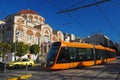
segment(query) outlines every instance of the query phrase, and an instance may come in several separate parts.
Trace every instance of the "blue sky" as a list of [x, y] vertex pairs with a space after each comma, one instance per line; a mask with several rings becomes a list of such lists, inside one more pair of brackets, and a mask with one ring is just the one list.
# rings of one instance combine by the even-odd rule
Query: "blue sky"
[[[90, 4], [95, 2], [95, 0], [0, 0], [0, 19], [4, 20], [4, 18], [8, 15], [10, 15], [19, 12], [19, 11], [28, 9], [28, 7], [29, 5], [30, 9], [38, 13], [46, 19], [46, 23], [50, 25], [54, 30], [60, 30], [60, 31], [76, 35], [77, 36], [79, 36], [83, 38], [97, 33], [101, 33], [109, 37], [112, 41], [116, 42], [120, 42], [120, 5], [120, 0], [111, 0], [107, 2], [100, 4], [98, 5], [100, 6], [93, 6], [76, 10], [70, 12], [58, 14], [55, 13], [58, 12], [64, 9], [69, 9], [79, 7], [85, 5]], [[97, 2], [102, 0], [96, 0]]]

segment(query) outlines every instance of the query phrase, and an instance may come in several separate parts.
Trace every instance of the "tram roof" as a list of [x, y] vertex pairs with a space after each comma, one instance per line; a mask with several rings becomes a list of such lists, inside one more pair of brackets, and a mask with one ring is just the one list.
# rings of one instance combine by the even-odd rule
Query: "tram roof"
[[63, 46], [70, 47], [74, 47], [87, 48], [93, 48], [97, 49], [106, 50], [115, 51], [115, 50], [108, 47], [103, 46], [101, 45], [97, 45], [86, 43], [73, 42], [60, 41], [61, 45]]

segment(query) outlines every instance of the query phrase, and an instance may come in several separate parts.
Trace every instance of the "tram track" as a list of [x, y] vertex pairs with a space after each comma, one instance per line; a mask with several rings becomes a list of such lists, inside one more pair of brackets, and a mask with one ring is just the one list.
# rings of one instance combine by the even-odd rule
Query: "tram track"
[[[91, 80], [97, 80], [95, 79], [99, 80], [97, 79], [101, 80], [102, 77], [102, 80], [105, 80], [107, 78], [108, 79], [109, 77], [109, 80], [119, 80], [120, 72], [119, 67], [120, 69], [120, 62], [117, 61], [117, 62], [114, 63], [113, 61], [113, 64], [107, 64], [107, 66], [104, 70], [99, 73], [95, 74], [97, 75], [94, 75], [93, 79], [92, 77]], [[116, 65], [113, 65], [114, 64]]]
[[[114, 80], [119, 80], [120, 70], [118, 70], [120, 67], [120, 65], [118, 61], [116, 62], [112, 62], [112, 64], [110, 63], [111, 64], [108, 63], [104, 65], [99, 65], [88, 67], [81, 68], [79, 69], [75, 69], [65, 70], [64, 72], [64, 69], [62, 73], [65, 73], [60, 75], [64, 76], [75, 77], [79, 77], [80, 79], [81, 80], [85, 78], [85, 79], [94, 80], [107, 80], [105, 79]], [[71, 76], [74, 74], [76, 76]], [[61, 74], [61, 71], [60, 72]]]
[[91, 80], [93, 80], [97, 78], [99, 77], [97, 76], [99, 76], [105, 72], [111, 67], [109, 66], [107, 67], [102, 71], [98, 73], [91, 78]]

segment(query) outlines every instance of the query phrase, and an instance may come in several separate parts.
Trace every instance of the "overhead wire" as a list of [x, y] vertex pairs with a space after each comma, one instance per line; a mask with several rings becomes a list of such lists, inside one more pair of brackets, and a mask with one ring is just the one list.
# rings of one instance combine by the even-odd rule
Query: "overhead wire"
[[[120, 33], [115, 29], [113, 24], [111, 22], [107, 16], [98, 4], [94, 5], [97, 6], [98, 9], [101, 13], [110, 26], [110, 28], [112, 28], [120, 38]], [[85, 26], [81, 24], [81, 23], [68, 13], [64, 13], [67, 15], [73, 20], [84, 28], [85, 28]], [[62, 9], [58, 7], [58, 6], [47, 0], [46, 0], [49, 4], [55, 7], [60, 10]], [[111, 1], [109, 0], [102, 0], [105, 1]], [[75, 5], [73, 4], [71, 7], [73, 7]], [[71, 8], [69, 7], [65, 9]], [[81, 2], [77, 3], [80, 4], [80, 3]], [[85, 1], [80, 1], [83, 2]]]
[[[120, 38], [120, 34], [116, 29], [108, 17], [104, 12], [100, 6], [98, 5], [96, 5], [97, 8], [103, 16], [104, 18], [110, 26], [109, 27], [113, 29], [111, 30], [115, 30], [114, 31]], [[95, 1], [96, 1], [97, 0], [95, 0]]]
[[81, 8], [85, 8], [97, 5], [103, 3], [110, 1], [111, 0], [103, 0], [93, 3], [88, 4], [83, 6], [73, 8], [64, 10], [62, 10], [56, 13], [59, 14], [69, 12], [81, 9]]
[[[72, 19], [72, 20], [78, 24], [83, 28], [84, 28], [86, 27], [77, 20], [70, 14], [69, 13], [65, 13], [66, 15]], [[47, 0], [45, 0], [46, 2], [60, 10], [62, 10], [62, 9], [53, 3]], [[82, 1], [83, 3], [83, 0], [79, 2], [78, 1], [79, 5]], [[71, 7], [75, 5], [74, 3]], [[77, 4], [78, 3], [76, 3], [76, 4]]]
[[70, 6], [64, 9], [64, 10], [72, 8], [75, 6], [79, 5], [84, 2], [86, 1], [84, 0], [82, 0], [78, 2], [74, 4], [73, 4]]

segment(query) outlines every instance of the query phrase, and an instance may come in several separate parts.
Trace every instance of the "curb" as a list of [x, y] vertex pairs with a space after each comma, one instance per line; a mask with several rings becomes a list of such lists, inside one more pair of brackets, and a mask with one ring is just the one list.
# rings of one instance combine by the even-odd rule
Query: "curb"
[[32, 67], [40, 66], [42, 64], [36, 64]]
[[32, 74], [26, 74], [21, 76], [19, 75], [18, 75], [14, 77], [10, 78], [6, 78], [6, 80], [21, 80], [26, 79], [32, 77]]

